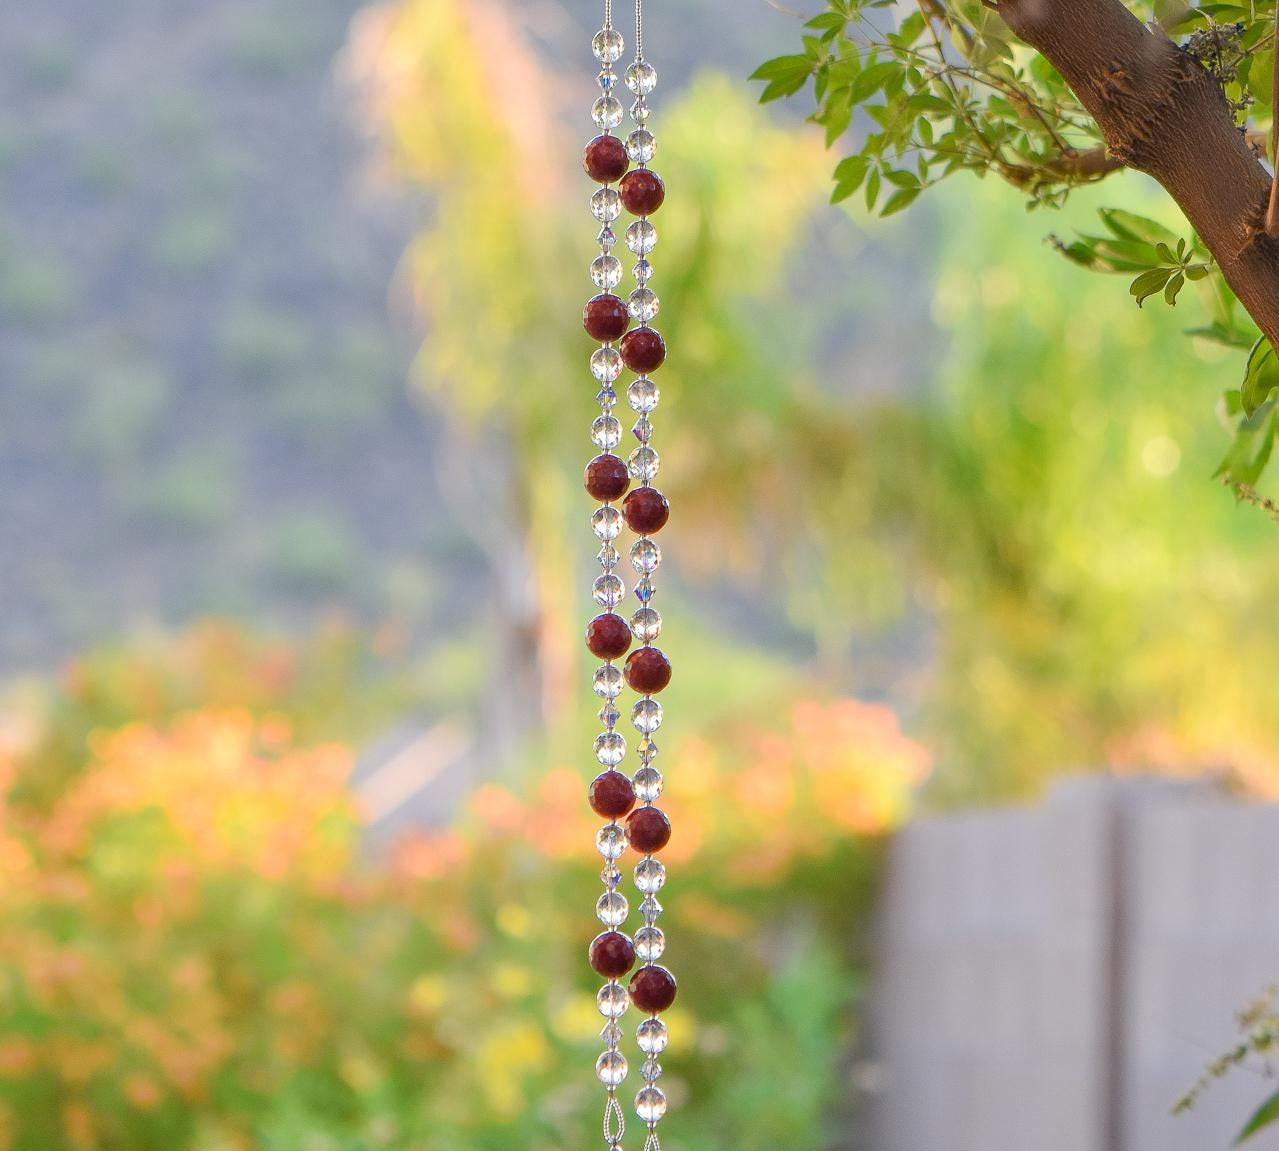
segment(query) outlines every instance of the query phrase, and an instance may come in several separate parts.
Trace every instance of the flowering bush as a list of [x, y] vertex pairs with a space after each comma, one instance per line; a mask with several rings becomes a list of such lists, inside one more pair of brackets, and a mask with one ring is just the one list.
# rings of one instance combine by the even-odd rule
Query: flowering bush
[[[297, 658], [218, 629], [198, 633], [167, 653], [86, 660], [70, 675], [32, 744], [0, 757], [4, 803], [0, 850], [0, 1147], [21, 1151], [222, 1151], [506, 1148], [513, 1140], [547, 1150], [588, 1139], [601, 1100], [589, 1070], [600, 1025], [584, 955], [598, 883], [583, 771], [562, 766], [530, 773], [527, 787], [481, 786], [460, 827], [402, 842], [384, 861], [362, 861], [360, 816], [346, 783], [353, 756], [317, 720], [316, 697], [344, 679], [357, 716], [376, 713], [358, 647], [330, 640]], [[682, 997], [668, 1017], [674, 1037], [665, 1084], [677, 1108], [684, 1147], [772, 1148], [783, 1137], [817, 1145], [857, 994], [858, 933], [871, 893], [878, 835], [898, 821], [926, 760], [881, 706], [801, 700], [777, 725], [734, 724], [671, 742], [665, 753], [679, 781], [666, 798], [675, 823], [666, 918]]]

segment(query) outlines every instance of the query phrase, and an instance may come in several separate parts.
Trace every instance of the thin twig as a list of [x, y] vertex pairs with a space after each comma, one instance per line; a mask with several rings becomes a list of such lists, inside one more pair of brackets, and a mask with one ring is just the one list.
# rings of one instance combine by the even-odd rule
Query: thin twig
[[1266, 512], [1272, 520], [1279, 524], [1279, 504], [1259, 493], [1250, 485], [1227, 475], [1223, 477], [1223, 483], [1232, 489], [1239, 499]]

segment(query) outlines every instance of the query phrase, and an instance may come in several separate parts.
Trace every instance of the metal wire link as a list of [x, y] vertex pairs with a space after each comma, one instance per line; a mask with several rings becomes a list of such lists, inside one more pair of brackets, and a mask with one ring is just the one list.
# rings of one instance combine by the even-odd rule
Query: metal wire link
[[617, 1099], [614, 1091], [610, 1090], [604, 1113], [603, 1124], [603, 1134], [605, 1141], [611, 1145], [619, 1144], [625, 1133], [625, 1120], [624, 1113]]
[[642, 62], [644, 58], [643, 23], [643, 0], [635, 0], [635, 44], [636, 60]]

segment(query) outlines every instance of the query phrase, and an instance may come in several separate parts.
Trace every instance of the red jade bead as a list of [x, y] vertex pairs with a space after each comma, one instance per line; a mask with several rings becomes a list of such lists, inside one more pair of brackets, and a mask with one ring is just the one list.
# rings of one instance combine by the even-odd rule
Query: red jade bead
[[630, 626], [622, 616], [615, 613], [603, 613], [592, 619], [588, 625], [586, 636], [586, 646], [596, 657], [606, 660], [615, 659], [626, 653], [631, 644], [632, 636]]
[[663, 338], [657, 330], [647, 327], [637, 327], [626, 333], [620, 341], [619, 350], [623, 361], [627, 368], [639, 374], [646, 374], [654, 371], [664, 363], [666, 356], [666, 346]]
[[604, 184], [611, 183], [621, 178], [626, 172], [629, 166], [629, 160], [625, 146], [619, 138], [609, 135], [600, 135], [592, 139], [585, 147], [583, 157], [583, 168], [593, 181]]
[[606, 343], [618, 340], [627, 330], [630, 319], [626, 302], [616, 295], [605, 293], [594, 296], [586, 303], [583, 313], [583, 325], [587, 333], [595, 340]]
[[595, 457], [587, 465], [584, 475], [584, 486], [592, 497], [602, 502], [611, 502], [621, 497], [630, 485], [630, 474], [626, 462], [617, 456], [605, 453]]
[[665, 191], [663, 182], [654, 172], [641, 168], [629, 172], [623, 177], [619, 186], [619, 194], [625, 208], [633, 215], [646, 216], [656, 212], [664, 203]]
[[648, 1013], [659, 1013], [669, 1008], [675, 1000], [677, 991], [676, 981], [670, 971], [660, 965], [646, 965], [635, 972], [629, 983], [629, 991], [632, 1002], [641, 1010]]
[[668, 844], [671, 836], [671, 825], [669, 819], [662, 810], [651, 806], [644, 806], [633, 810], [627, 819], [627, 832], [630, 845], [638, 852], [645, 855], [657, 853]]
[[588, 800], [594, 812], [604, 818], [616, 819], [627, 814], [635, 804], [636, 798], [631, 780], [622, 772], [615, 770], [608, 770], [597, 776], [590, 785]]
[[643, 695], [655, 694], [663, 690], [671, 681], [672, 671], [670, 661], [660, 649], [650, 646], [640, 648], [631, 653], [624, 666], [623, 673], [627, 684], [636, 692]]
[[651, 487], [640, 487], [631, 491], [624, 501], [622, 511], [626, 524], [637, 534], [650, 535], [660, 531], [668, 521], [670, 509], [668, 500], [660, 491]]
[[615, 931], [606, 931], [595, 937], [589, 948], [589, 961], [595, 971], [606, 978], [618, 978], [629, 972], [635, 962], [635, 950], [632, 942], [625, 934]]

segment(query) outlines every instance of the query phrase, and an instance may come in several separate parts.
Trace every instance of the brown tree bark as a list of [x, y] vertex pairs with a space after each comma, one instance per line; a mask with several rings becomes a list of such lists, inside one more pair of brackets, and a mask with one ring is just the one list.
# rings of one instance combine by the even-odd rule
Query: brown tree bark
[[1129, 167], [1151, 174], [1174, 198], [1217, 261], [1229, 285], [1272, 344], [1279, 348], [1279, 241], [1265, 234], [1264, 222], [1272, 180], [1232, 117], [1218, 82], [1160, 31], [1146, 27], [1118, 0], [988, 0], [1018, 37], [1044, 55], [1058, 70], [1100, 127], [1110, 153]]

